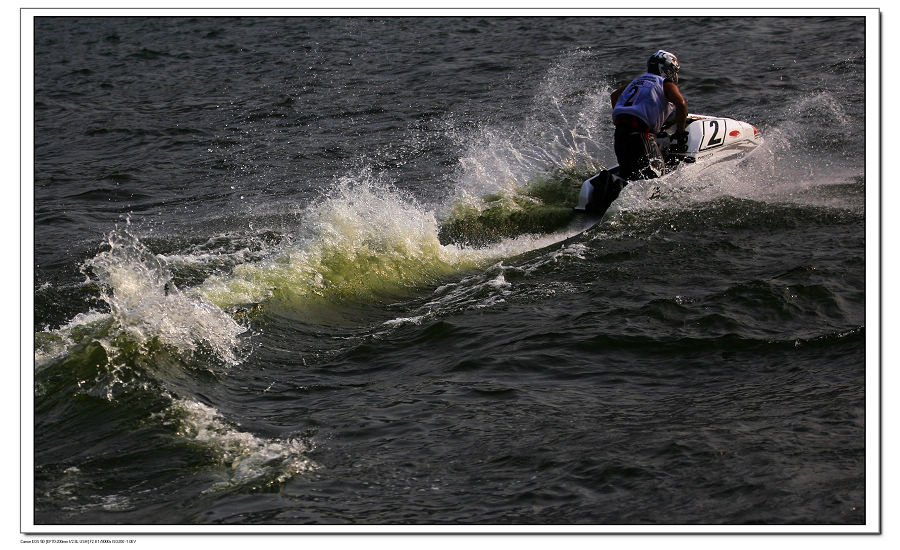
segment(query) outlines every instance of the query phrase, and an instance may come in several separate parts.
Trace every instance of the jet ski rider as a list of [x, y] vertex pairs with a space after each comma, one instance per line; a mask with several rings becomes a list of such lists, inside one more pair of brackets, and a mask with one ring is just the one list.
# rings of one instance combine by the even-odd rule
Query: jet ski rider
[[687, 145], [686, 119], [687, 115], [687, 105], [677, 85], [680, 66], [675, 54], [660, 49], [648, 59], [647, 72], [615, 91], [610, 95], [613, 108], [612, 116], [615, 124], [615, 152], [620, 168], [620, 176], [629, 180], [655, 178], [665, 174], [665, 162], [657, 144], [655, 137], [674, 108], [677, 125], [671, 152], [685, 152]]

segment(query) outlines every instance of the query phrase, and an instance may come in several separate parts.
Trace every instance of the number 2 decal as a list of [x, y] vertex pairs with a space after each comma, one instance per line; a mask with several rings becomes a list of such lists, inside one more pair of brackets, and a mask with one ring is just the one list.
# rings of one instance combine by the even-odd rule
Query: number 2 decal
[[630, 89], [630, 93], [626, 100], [624, 104], [624, 106], [632, 106], [634, 102], [635, 97], [638, 91], [638, 87], [634, 85], [632, 85]]
[[724, 136], [726, 133], [726, 125], [724, 120], [707, 120], [703, 122], [703, 139], [700, 146], [700, 150], [717, 147], [724, 144]]

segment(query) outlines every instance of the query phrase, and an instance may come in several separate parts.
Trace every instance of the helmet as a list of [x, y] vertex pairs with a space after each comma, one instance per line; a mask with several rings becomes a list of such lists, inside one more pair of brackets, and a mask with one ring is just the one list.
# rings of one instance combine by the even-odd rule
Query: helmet
[[677, 72], [681, 67], [675, 55], [669, 52], [663, 50], [659, 50], [648, 59], [648, 72], [662, 76], [671, 80], [675, 83], [679, 82]]

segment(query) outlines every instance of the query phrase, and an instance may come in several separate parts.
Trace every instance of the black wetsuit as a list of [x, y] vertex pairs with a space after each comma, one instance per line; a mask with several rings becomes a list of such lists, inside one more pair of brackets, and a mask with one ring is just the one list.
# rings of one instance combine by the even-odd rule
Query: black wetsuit
[[662, 154], [655, 139], [655, 134], [638, 118], [628, 115], [621, 115], [616, 118], [615, 139], [615, 152], [619, 165], [619, 177], [629, 180], [657, 178], [665, 173], [665, 162]]

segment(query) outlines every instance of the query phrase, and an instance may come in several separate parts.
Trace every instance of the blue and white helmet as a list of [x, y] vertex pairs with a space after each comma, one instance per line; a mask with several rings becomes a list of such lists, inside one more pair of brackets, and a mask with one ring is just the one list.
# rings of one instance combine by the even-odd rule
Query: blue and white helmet
[[677, 72], [681, 67], [675, 55], [669, 52], [663, 50], [659, 50], [648, 59], [648, 72], [662, 76], [672, 81], [677, 84], [678, 80], [678, 76]]

